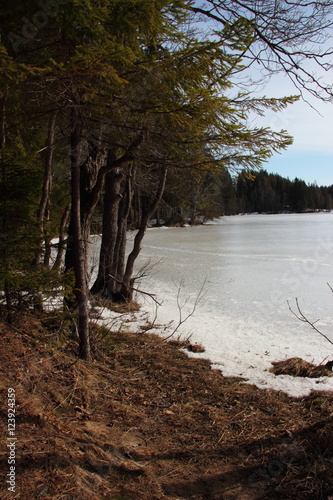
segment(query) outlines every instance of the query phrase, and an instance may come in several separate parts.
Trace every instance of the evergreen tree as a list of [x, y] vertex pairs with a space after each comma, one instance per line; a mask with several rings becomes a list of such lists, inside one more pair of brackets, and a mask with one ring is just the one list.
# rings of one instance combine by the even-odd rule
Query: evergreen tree
[[[50, 268], [50, 240], [60, 231], [62, 241], [67, 220], [69, 197], [71, 202], [66, 259], [67, 276], [74, 272], [75, 282], [73, 286], [80, 340], [80, 357], [90, 359], [88, 266], [89, 236], [94, 213], [104, 190], [103, 243], [97, 293], [118, 294], [125, 300], [130, 299], [133, 267], [149, 217], [156, 211], [166, 185], [178, 213], [183, 202], [194, 220], [197, 213], [207, 217], [219, 212], [222, 195], [232, 200], [230, 172], [257, 170], [274, 152], [286, 148], [292, 140], [285, 131], [249, 127], [248, 119], [251, 113], [263, 113], [267, 108], [277, 111], [296, 101], [296, 96], [281, 98], [257, 98], [242, 92], [230, 97], [233, 76], [241, 72], [249, 57], [258, 57], [266, 47], [262, 61], [268, 70], [277, 63], [307, 89], [306, 74], [291, 57], [297, 40], [318, 41], [318, 22], [326, 19], [327, 7], [324, 2], [314, 2], [321, 7], [304, 15], [305, 5], [269, 2], [267, 12], [260, 1], [254, 11], [248, 1], [207, 2], [209, 9], [198, 8], [194, 2], [186, 0], [59, 0], [55, 2], [19, 1], [14, 5], [4, 0], [0, 20], [1, 35], [0, 52], [2, 63], [0, 77], [1, 221], [1, 284], [10, 310], [14, 299], [19, 302], [27, 287], [33, 300], [37, 300], [43, 287], [55, 290], [54, 277], [58, 280], [59, 256], [54, 271]], [[259, 202], [262, 209], [271, 210], [281, 204], [296, 203], [297, 194], [284, 185], [282, 203], [270, 178], [262, 176], [252, 185], [238, 181], [237, 189], [245, 209]], [[135, 203], [141, 205], [138, 236], [126, 264], [125, 251], [127, 222]], [[190, 16], [200, 12], [221, 22], [221, 29], [204, 37]], [[298, 209], [313, 203], [300, 183], [304, 198]], [[135, 188], [148, 191], [143, 202]], [[319, 85], [320, 90], [329, 95], [329, 88]], [[308, 51], [307, 56], [317, 58], [317, 53]], [[177, 187], [169, 187], [168, 176]], [[235, 202], [224, 202], [224, 210]], [[289, 61], [278, 58], [283, 53]], [[292, 26], [290, 19], [300, 23]]]

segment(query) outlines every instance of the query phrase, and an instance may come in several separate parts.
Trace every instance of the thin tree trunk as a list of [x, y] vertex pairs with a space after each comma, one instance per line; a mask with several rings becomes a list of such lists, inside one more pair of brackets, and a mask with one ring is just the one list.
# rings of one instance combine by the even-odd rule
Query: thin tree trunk
[[161, 218], [159, 206], [156, 211], [156, 227], [160, 227], [161, 225]]
[[51, 253], [52, 250], [51, 245], [51, 238], [48, 236], [49, 237], [45, 237], [44, 241], [45, 251], [44, 256], [43, 263], [45, 267], [50, 267]]
[[[108, 159], [103, 166], [103, 151], [95, 151], [82, 166], [84, 176], [80, 179], [81, 187], [80, 195], [82, 196], [80, 205], [81, 213], [81, 240], [85, 241], [85, 258], [87, 259], [87, 250], [90, 232], [90, 222], [93, 211], [98, 201], [105, 182], [105, 176], [111, 171], [123, 166], [134, 159], [135, 152], [141, 144], [146, 133], [142, 130], [132, 142], [125, 153], [120, 157], [116, 159], [110, 152]], [[68, 234], [69, 235], [65, 260], [65, 269], [68, 270], [75, 267], [75, 259], [73, 253], [74, 238], [73, 234], [74, 228], [74, 223], [71, 218]], [[86, 260], [85, 270], [87, 271], [88, 268]], [[86, 272], [86, 281], [88, 277]]]
[[50, 198], [52, 179], [52, 164], [54, 145], [56, 118], [57, 112], [55, 109], [50, 116], [48, 127], [48, 136], [47, 140], [46, 153], [42, 194], [37, 214], [37, 220], [40, 226], [41, 241], [36, 252], [33, 264], [36, 265], [40, 265], [43, 251], [44, 222], [49, 219], [49, 214]]
[[122, 300], [121, 291], [121, 281], [123, 277], [125, 269], [126, 244], [127, 238], [128, 220], [133, 199], [134, 194], [134, 190], [133, 186], [134, 182], [133, 180], [136, 174], [136, 166], [134, 163], [129, 170], [126, 181], [126, 195], [124, 198], [119, 215], [118, 230], [115, 253], [116, 257], [115, 268], [115, 275], [117, 279], [116, 285], [117, 293], [117, 300]]
[[141, 198], [141, 192], [140, 187], [141, 186], [137, 185], [133, 196], [133, 200], [131, 214], [131, 227], [136, 228], [140, 227], [142, 215]]
[[135, 237], [134, 241], [133, 248], [127, 259], [126, 267], [124, 275], [122, 281], [122, 285], [121, 294], [125, 302], [131, 300], [132, 290], [131, 292], [133, 270], [135, 261], [139, 254], [141, 249], [141, 243], [145, 233], [147, 226], [149, 220], [156, 210], [161, 200], [164, 190], [166, 181], [167, 173], [167, 168], [163, 167], [161, 174], [160, 182], [154, 199], [151, 205], [144, 215], [143, 215], [140, 227]]
[[80, 143], [80, 139], [78, 127], [78, 117], [76, 111], [72, 110], [71, 156], [71, 214], [72, 234], [73, 256], [73, 265], [75, 277], [75, 293], [78, 312], [78, 331], [80, 342], [79, 354], [80, 358], [90, 361], [91, 357], [89, 322], [88, 288], [86, 277], [87, 276], [85, 243], [82, 235], [81, 218], [80, 171], [79, 153]]
[[[135, 152], [141, 144], [145, 136], [145, 132], [143, 129], [135, 138], [122, 156], [116, 159], [113, 154], [109, 153], [107, 161], [105, 163], [105, 151], [94, 149], [82, 166], [83, 175], [80, 179], [80, 193], [81, 225], [82, 223], [81, 231], [83, 230], [86, 241], [86, 257], [90, 230], [90, 225], [91, 217], [98, 201], [105, 182], [105, 176], [113, 170], [123, 166], [134, 159]], [[74, 259], [72, 253], [72, 239], [73, 224], [70, 220], [68, 235], [67, 249], [65, 259], [65, 270], [73, 269], [74, 265]]]
[[[104, 185], [104, 175], [99, 189], [95, 189], [98, 177], [100, 173], [105, 166], [107, 159], [106, 151], [104, 148], [100, 149], [90, 146], [88, 159], [81, 165], [80, 170], [81, 180], [80, 178], [81, 200], [81, 225], [82, 237], [85, 247], [86, 264], [85, 267], [88, 272], [88, 262], [89, 248], [91, 232], [91, 224], [94, 211], [97, 204], [100, 198], [100, 194]], [[89, 286], [90, 277], [87, 273], [86, 278], [87, 282], [87, 286]]]
[[69, 204], [65, 209], [62, 216], [59, 229], [59, 237], [57, 253], [56, 258], [53, 265], [53, 269], [60, 269], [64, 254], [66, 246], [65, 244], [66, 238], [66, 226], [67, 226], [70, 215], [71, 206]]
[[5, 147], [6, 142], [5, 127], [5, 123], [6, 103], [8, 95], [6, 90], [3, 96], [0, 100], [0, 150], [2, 151]]
[[[101, 151], [94, 151], [83, 163], [78, 165], [78, 169], [80, 173], [80, 225], [81, 237], [85, 253], [85, 264], [87, 287], [89, 282], [88, 269], [88, 260], [91, 224], [92, 216], [96, 205], [99, 199], [100, 193], [103, 187], [104, 179], [100, 180], [98, 190], [96, 184], [101, 170], [102, 170], [105, 158], [105, 153], [102, 149]], [[74, 268], [75, 259], [73, 245], [73, 221], [71, 216], [68, 231], [68, 235], [65, 262], [65, 272]]]

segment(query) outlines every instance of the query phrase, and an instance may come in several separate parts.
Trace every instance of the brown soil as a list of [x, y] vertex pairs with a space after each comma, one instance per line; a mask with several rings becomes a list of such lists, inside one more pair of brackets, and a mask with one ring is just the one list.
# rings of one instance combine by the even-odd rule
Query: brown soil
[[[329, 499], [333, 492], [333, 394], [320, 392], [301, 399], [293, 399], [280, 392], [260, 390], [237, 379], [223, 377], [220, 372], [211, 369], [207, 360], [189, 358], [175, 346], [147, 333], [133, 334], [106, 333], [95, 328], [94, 337], [94, 362], [89, 364], [76, 359], [77, 346], [51, 317], [38, 318], [21, 313], [13, 325], [1, 323], [0, 352], [1, 426], [2, 441], [0, 498], [5, 499], [121, 500], [204, 499], [220, 500], [289, 499], [306, 500]], [[7, 396], [9, 387], [16, 391], [16, 492], [12, 493], [5, 482], [9, 467], [8, 463]]]

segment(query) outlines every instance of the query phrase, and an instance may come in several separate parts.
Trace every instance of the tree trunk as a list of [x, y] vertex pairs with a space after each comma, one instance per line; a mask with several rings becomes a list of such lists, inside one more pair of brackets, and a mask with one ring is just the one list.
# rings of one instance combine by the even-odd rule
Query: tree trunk
[[81, 216], [81, 191], [80, 186], [81, 182], [79, 153], [80, 145], [80, 139], [78, 127], [78, 117], [76, 111], [72, 110], [71, 156], [71, 220], [73, 256], [73, 265], [75, 277], [75, 294], [78, 313], [78, 331], [80, 342], [79, 353], [79, 357], [88, 361], [91, 359], [89, 320], [88, 288], [87, 284], [86, 253], [85, 242], [82, 235]]
[[52, 252], [51, 239], [48, 235], [44, 240], [45, 253], [44, 254], [43, 264], [46, 268], [50, 267], [51, 253]]
[[[106, 151], [104, 148], [100, 149], [98, 147], [89, 145], [89, 155], [86, 161], [81, 165], [80, 170], [81, 180], [80, 178], [81, 201], [81, 222], [82, 238], [84, 242], [86, 263], [86, 269], [88, 272], [88, 259], [91, 231], [91, 224], [94, 211], [97, 204], [100, 198], [100, 194], [103, 188], [105, 180], [103, 176], [100, 186], [96, 190], [97, 180], [107, 160]], [[89, 286], [90, 277], [87, 272], [86, 278], [87, 282], [87, 286]]]
[[[122, 198], [121, 190], [121, 186], [123, 178], [123, 174], [120, 168], [109, 171], [105, 178], [105, 189], [103, 213], [102, 234], [98, 274], [95, 282], [91, 290], [92, 293], [101, 295], [107, 297], [116, 292], [115, 282], [110, 276], [115, 276], [116, 270], [114, 263], [116, 262], [115, 253], [118, 229], [119, 205]], [[110, 160], [110, 152], [108, 158]]]
[[0, 100], [0, 151], [2, 151], [5, 147], [6, 142], [5, 125], [6, 102], [7, 100], [7, 92], [6, 90], [3, 96]]
[[34, 258], [33, 265], [40, 265], [43, 251], [44, 231], [44, 221], [48, 220], [49, 214], [50, 197], [52, 180], [52, 162], [54, 146], [54, 142], [56, 119], [57, 111], [53, 111], [49, 119], [47, 143], [46, 148], [46, 153], [42, 194], [37, 214], [37, 218], [40, 228], [41, 240]]
[[[99, 199], [104, 182], [104, 175], [97, 186], [97, 180], [104, 165], [105, 155], [105, 150], [92, 150], [88, 157], [83, 163], [78, 165], [78, 169], [80, 174], [79, 178], [80, 200], [80, 227], [82, 243], [84, 248], [87, 287], [89, 282], [88, 269], [88, 259], [91, 228], [91, 221], [94, 210]], [[68, 235], [65, 262], [65, 271], [73, 270], [75, 261], [73, 245], [73, 221], [71, 216], [68, 231]]]
[[161, 225], [161, 218], [159, 206], [156, 211], [156, 227], [161, 227], [162, 223]]
[[122, 281], [121, 294], [123, 300], [127, 301], [131, 300], [132, 292], [133, 274], [135, 261], [139, 254], [141, 249], [141, 245], [147, 226], [149, 220], [156, 210], [161, 200], [164, 191], [167, 174], [167, 168], [163, 166], [162, 170], [159, 185], [153, 201], [151, 205], [143, 216], [141, 222], [139, 229], [135, 237], [132, 251], [128, 256], [125, 270]]
[[[3, 96], [0, 100], [0, 154], [1, 170], [2, 180], [5, 186], [6, 173], [5, 170], [5, 164], [3, 156], [6, 143], [5, 123], [6, 121], [6, 103], [8, 95], [7, 90], [6, 90]], [[4, 285], [4, 290], [6, 302], [7, 314], [7, 321], [11, 324], [13, 319], [12, 315], [13, 311], [12, 296], [8, 282], [8, 280], [5, 276]], [[7, 229], [7, 216], [6, 201], [3, 201], [2, 229], [3, 235], [6, 235]], [[8, 249], [6, 244], [4, 244], [2, 253], [3, 265], [5, 273], [8, 272]]]
[[[108, 173], [123, 166], [127, 163], [133, 160], [135, 152], [142, 143], [144, 136], [143, 130], [132, 142], [128, 148], [122, 156], [116, 159], [114, 155], [109, 151], [106, 163], [105, 161], [105, 150], [100, 150], [93, 148], [90, 152], [88, 159], [82, 165], [82, 175], [80, 178], [80, 191], [81, 201], [80, 206], [81, 214], [81, 228], [83, 241], [85, 242], [85, 255], [87, 261], [90, 230], [91, 217], [98, 201], [105, 182], [105, 178]], [[65, 269], [68, 270], [74, 267], [74, 260], [72, 252], [72, 236], [73, 226], [72, 221], [69, 223], [67, 250], [65, 260]], [[87, 262], [86, 263], [86, 269], [88, 269]]]
[[141, 195], [141, 190], [139, 185], [137, 185], [133, 196], [133, 200], [131, 218], [131, 226], [132, 228], [136, 228], [140, 227], [142, 216]]
[[66, 246], [66, 227], [68, 224], [68, 222], [70, 215], [71, 206], [69, 204], [65, 209], [62, 216], [59, 229], [59, 238], [56, 258], [53, 265], [53, 269], [60, 269], [62, 263], [65, 250]]
[[106, 179], [103, 216], [103, 230], [100, 255], [100, 263], [98, 276], [92, 288], [92, 293], [101, 295], [110, 299], [115, 302], [123, 301], [120, 292], [125, 265], [126, 240], [127, 222], [131, 207], [133, 196], [133, 177], [136, 171], [135, 165], [131, 165], [128, 170], [126, 177], [126, 181], [125, 188], [123, 180], [124, 174], [118, 170], [109, 173]]
[[179, 206], [172, 209], [172, 213], [171, 217], [166, 223], [166, 225], [171, 226], [183, 226], [184, 224], [184, 219], [182, 215], [182, 211], [181, 206]]
[[115, 297], [116, 301], [121, 302], [124, 300], [122, 293], [122, 281], [125, 269], [126, 246], [127, 240], [128, 220], [134, 195], [133, 180], [136, 175], [136, 166], [132, 165], [128, 172], [126, 186], [126, 195], [123, 199], [121, 204], [118, 221], [118, 229], [116, 247], [115, 251], [116, 259], [115, 265], [116, 273], [115, 275], [117, 279], [116, 284], [116, 288], [117, 292]]
[[[107, 174], [133, 160], [135, 152], [141, 144], [144, 138], [144, 131], [141, 131], [135, 138], [122, 156], [116, 159], [114, 155], [109, 152], [107, 160], [104, 165], [105, 151], [99, 151], [94, 149], [82, 166], [83, 176], [78, 179], [80, 191], [78, 195], [80, 198], [80, 214], [76, 214], [76, 218], [80, 215], [80, 240], [83, 244], [85, 263], [82, 267], [85, 271], [86, 277], [86, 286], [88, 290], [88, 276], [87, 272], [88, 268], [87, 261], [91, 218], [95, 207], [98, 201], [105, 182], [105, 178]], [[68, 270], [75, 267], [75, 255], [77, 251], [74, 247], [74, 243], [75, 239], [74, 234], [76, 222], [73, 219], [73, 199], [72, 202], [72, 217], [69, 225], [67, 249], [65, 259], [65, 269]], [[77, 166], [80, 175], [80, 166]]]

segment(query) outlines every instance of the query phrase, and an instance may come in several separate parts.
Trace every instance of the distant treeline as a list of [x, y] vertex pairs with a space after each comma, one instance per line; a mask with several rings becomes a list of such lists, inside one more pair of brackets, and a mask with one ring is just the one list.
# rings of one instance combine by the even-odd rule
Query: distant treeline
[[237, 211], [242, 212], [264, 212], [273, 213], [286, 211], [297, 212], [301, 212], [317, 210], [324, 210], [333, 208], [333, 185], [326, 187], [313, 184], [307, 184], [302, 180], [295, 178], [293, 181], [288, 178], [284, 178], [277, 174], [270, 174], [264, 170], [253, 175], [256, 177], [252, 180], [239, 176], [235, 187], [237, 203]]
[[[276, 174], [271, 174], [264, 170], [244, 173], [233, 176], [227, 171], [220, 173], [208, 173], [200, 176], [200, 183], [190, 177], [180, 183], [178, 179], [169, 178], [161, 204], [156, 213], [157, 223], [166, 223], [172, 225], [180, 224], [186, 221], [193, 223], [199, 222], [223, 215], [232, 215], [240, 213], [251, 213], [255, 212], [266, 213], [301, 212], [333, 209], [333, 185], [326, 187], [309, 184], [297, 178], [291, 180]], [[143, 188], [140, 198], [140, 203], [142, 210], [150, 195]], [[135, 214], [133, 213], [133, 226], [135, 226]]]

